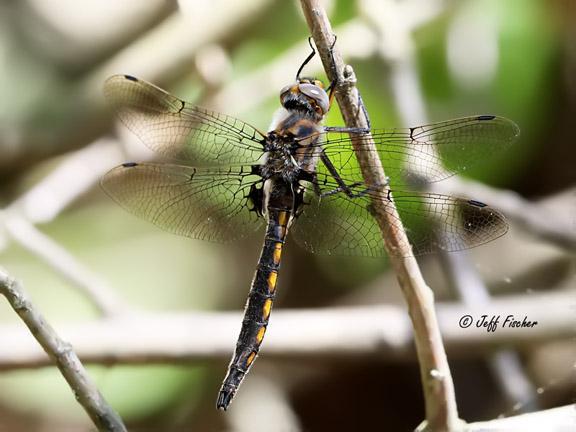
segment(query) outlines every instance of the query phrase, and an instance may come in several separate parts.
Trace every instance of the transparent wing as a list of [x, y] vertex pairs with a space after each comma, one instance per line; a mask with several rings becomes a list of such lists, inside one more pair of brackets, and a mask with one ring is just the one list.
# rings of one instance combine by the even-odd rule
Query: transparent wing
[[127, 163], [110, 170], [103, 178], [101, 182], [103, 189], [116, 201], [130, 212], [155, 224], [166, 231], [198, 239], [220, 242], [228, 242], [245, 236], [257, 230], [262, 224], [262, 220], [254, 211], [250, 211], [251, 206], [248, 197], [251, 185], [258, 181], [259, 177], [251, 174], [251, 167], [217, 168], [197, 168], [186, 166], [147, 163], [143, 164]]
[[253, 127], [237, 119], [219, 113], [194, 106], [145, 81], [126, 75], [116, 75], [107, 79], [104, 85], [104, 94], [117, 113], [120, 120], [144, 142], [149, 148], [166, 157], [198, 165], [249, 164], [256, 162], [262, 156], [264, 136]]
[[[291, 233], [297, 242], [312, 252], [326, 254], [368, 256], [377, 257], [385, 253], [380, 229], [370, 212], [371, 200], [375, 198], [383, 201], [392, 221], [385, 234], [390, 235], [395, 230], [404, 228], [412, 248], [413, 255], [417, 256], [441, 250], [454, 251], [472, 248], [496, 239], [507, 232], [508, 224], [499, 212], [479, 202], [430, 193], [407, 192], [396, 190], [390, 194], [401, 218], [396, 217], [389, 196], [367, 190], [365, 184], [351, 187], [351, 192], [360, 196], [350, 199], [343, 191], [319, 198], [312, 188], [308, 191], [304, 211], [291, 229]], [[331, 188], [337, 189], [337, 185], [325, 178], [320, 180], [325, 192]]]
[[299, 244], [310, 252], [329, 255], [334, 255], [380, 257], [385, 255], [383, 241], [376, 221], [370, 214], [368, 204], [364, 199], [355, 200], [336, 194], [321, 198], [309, 188], [305, 196], [305, 203], [303, 211], [294, 223], [290, 230], [291, 237]]
[[[493, 116], [473, 116], [405, 129], [378, 129], [371, 132], [386, 174], [391, 178], [391, 185], [400, 186], [419, 184], [424, 181], [433, 182], [445, 179], [458, 172], [464, 171], [478, 161], [502, 150], [512, 143], [519, 134], [519, 128], [515, 123], [505, 118]], [[326, 153], [342, 177], [347, 178], [355, 178], [361, 176], [356, 157], [352, 149], [352, 139], [348, 133], [325, 132], [321, 141]], [[358, 151], [370, 151], [362, 135], [356, 135]]]

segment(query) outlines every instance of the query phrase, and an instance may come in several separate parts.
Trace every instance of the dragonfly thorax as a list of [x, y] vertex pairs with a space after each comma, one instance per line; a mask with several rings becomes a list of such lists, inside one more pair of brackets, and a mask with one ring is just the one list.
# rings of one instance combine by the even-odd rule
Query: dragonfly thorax
[[289, 182], [295, 181], [300, 170], [299, 164], [294, 157], [294, 153], [297, 146], [293, 137], [285, 136], [280, 136], [275, 132], [270, 132], [266, 143], [264, 163], [262, 164], [261, 173], [264, 179], [275, 177], [280, 177]]

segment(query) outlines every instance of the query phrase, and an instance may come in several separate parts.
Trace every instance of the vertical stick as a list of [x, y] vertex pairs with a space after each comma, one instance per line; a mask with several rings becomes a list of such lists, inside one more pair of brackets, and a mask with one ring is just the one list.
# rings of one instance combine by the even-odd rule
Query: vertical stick
[[69, 343], [62, 340], [30, 301], [19, 283], [11, 278], [0, 268], [0, 293], [6, 297], [12, 307], [29, 329], [32, 334], [59, 369], [61, 373], [68, 383], [78, 401], [90, 417], [95, 426], [102, 432], [126, 432], [126, 429], [120, 417], [106, 401], [96, 387]]
[[[435, 431], [453, 431], [458, 427], [459, 423], [453, 383], [439, 329], [434, 306], [434, 295], [423, 279], [416, 260], [412, 257], [403, 259], [399, 257], [412, 255], [410, 244], [403, 228], [397, 228], [399, 216], [389, 201], [373, 199], [374, 215], [383, 235], [383, 240], [393, 266], [406, 301], [414, 330], [414, 337], [419, 363], [424, 396], [427, 423], [422, 430]], [[332, 47], [334, 39], [330, 23], [323, 8], [318, 0], [301, 0], [302, 8], [329, 79], [339, 83], [336, 94], [336, 98], [347, 127], [366, 128], [369, 121], [358, 107], [358, 94], [354, 84], [355, 79], [352, 69], [344, 64], [341, 56], [336, 47]], [[356, 152], [365, 182], [372, 185], [385, 185], [387, 180], [371, 136], [363, 135], [360, 142], [365, 150], [371, 144], [369, 151]], [[386, 197], [388, 186], [383, 186], [382, 197]]]

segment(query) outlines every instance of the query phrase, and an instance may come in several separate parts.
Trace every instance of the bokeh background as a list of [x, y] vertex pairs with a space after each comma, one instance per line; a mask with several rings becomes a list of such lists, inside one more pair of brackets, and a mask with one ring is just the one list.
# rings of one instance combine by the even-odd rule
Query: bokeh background
[[[104, 79], [115, 73], [127, 73], [151, 81], [184, 99], [238, 117], [265, 131], [277, 106], [279, 89], [292, 80], [300, 63], [308, 54], [308, 32], [297, 1], [263, 0], [125, 1], [99, 0], [26, 0], [0, 2], [0, 199], [5, 210], [0, 214], [0, 265], [24, 284], [35, 303], [58, 329], [101, 320], [102, 309], [86, 291], [90, 286], [107, 287], [101, 301], [105, 306], [174, 314], [201, 311], [242, 310], [262, 240], [256, 236], [229, 247], [170, 235], [120, 209], [98, 186], [100, 176], [122, 161], [151, 158], [147, 148], [115, 121], [100, 92]], [[572, 0], [367, 1], [334, 0], [326, 3], [344, 60], [353, 65], [374, 128], [404, 126], [474, 114], [494, 113], [514, 120], [521, 127], [521, 138], [510, 149], [465, 172], [474, 183], [456, 183], [453, 192], [491, 203], [509, 214], [511, 229], [506, 237], [462, 255], [490, 295], [517, 299], [518, 304], [537, 298], [565, 296], [567, 309], [574, 306], [575, 161], [576, 75], [576, 8]], [[396, 431], [412, 430], [423, 418], [423, 404], [415, 356], [354, 355], [266, 358], [265, 342], [262, 354], [228, 414], [215, 411], [215, 398], [228, 361], [226, 356], [173, 363], [91, 365], [89, 370], [102, 392], [124, 418], [130, 430], [151, 431], [201, 430], [332, 431], [380, 428]], [[573, 391], [570, 373], [575, 352], [572, 338], [531, 342], [527, 336], [525, 343], [488, 349], [489, 344], [449, 352], [461, 417], [471, 422], [572, 403]], [[385, 259], [315, 256], [290, 241], [285, 251], [276, 309], [388, 304], [404, 307], [399, 288]], [[0, 431], [91, 431], [85, 415], [56, 369], [2, 364], [20, 339], [10, 338], [22, 325], [5, 302], [0, 302], [0, 340], [14, 342], [0, 347], [7, 357], [0, 357]], [[473, 301], [450, 273], [453, 257], [434, 255], [420, 261], [438, 302]], [[313, 59], [306, 73], [324, 78], [319, 59]], [[333, 109], [325, 123], [342, 125], [338, 109]]]

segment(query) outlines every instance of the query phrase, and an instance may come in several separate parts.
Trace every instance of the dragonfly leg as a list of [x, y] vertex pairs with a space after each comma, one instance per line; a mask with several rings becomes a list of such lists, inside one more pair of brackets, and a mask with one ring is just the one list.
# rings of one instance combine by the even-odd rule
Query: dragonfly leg
[[329, 191], [323, 192], [320, 195], [322, 198], [333, 195], [338, 193], [343, 192], [350, 198], [357, 198], [365, 195], [372, 189], [367, 188], [359, 192], [352, 192], [351, 188], [363, 185], [363, 182], [356, 182], [350, 185], [341, 186]]
[[359, 89], [357, 89], [358, 98], [358, 102], [357, 100], [359, 110], [362, 110], [363, 113], [367, 122], [367, 125], [366, 130], [369, 132], [371, 129], [371, 121], [368, 112], [364, 103]]
[[[352, 69], [348, 66], [344, 68], [344, 80], [340, 81], [338, 75], [336, 68], [336, 63], [334, 59], [333, 49], [336, 43], [337, 38], [334, 34], [334, 41], [330, 48], [330, 54], [332, 58], [332, 75], [334, 78], [327, 89], [329, 93], [330, 108], [331, 107], [335, 92], [338, 87], [356, 87], [356, 79]], [[361, 110], [367, 121], [367, 128], [345, 128], [348, 130], [342, 130], [335, 128], [326, 128], [326, 130], [332, 130], [341, 132], [358, 133], [368, 133], [371, 129], [371, 121], [361, 95], [360, 90], [356, 88], [358, 98], [357, 99], [357, 108], [356, 117]]]
[[[365, 196], [370, 193], [377, 193], [383, 189], [381, 188], [388, 186], [388, 180], [385, 184], [368, 187], [358, 192], [352, 192], [352, 188], [360, 186], [365, 184], [360, 181], [349, 185], [341, 186], [329, 191], [323, 192], [320, 195], [321, 198], [337, 194], [343, 191], [348, 198], [357, 198]], [[391, 201], [391, 190], [388, 189], [386, 199]]]
[[352, 191], [353, 188], [363, 185], [363, 182], [357, 182], [350, 184], [348, 184], [342, 179], [334, 165], [324, 151], [322, 150], [320, 157], [325, 166], [338, 185], [336, 189], [321, 193], [321, 197], [329, 196], [341, 192], [345, 193], [350, 198], [357, 198], [365, 195], [371, 192], [375, 192], [382, 189], [384, 187], [388, 186], [389, 180], [387, 179], [385, 184], [368, 186], [363, 190], [359, 192]]
[[334, 99], [335, 91], [336, 87], [338, 83], [338, 76], [334, 59], [333, 49], [336, 43], [337, 39], [337, 35], [333, 34], [334, 40], [330, 48], [330, 54], [332, 58], [331, 64], [332, 68], [331, 74], [334, 78], [326, 90], [329, 94], [329, 107], [331, 107]]
[[324, 131], [329, 132], [353, 133], [356, 134], [366, 134], [370, 132], [369, 128], [352, 127], [348, 127], [342, 126], [344, 127], [336, 126], [324, 126]]

